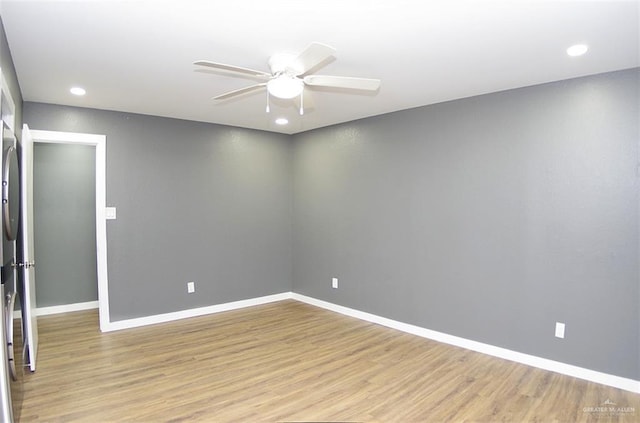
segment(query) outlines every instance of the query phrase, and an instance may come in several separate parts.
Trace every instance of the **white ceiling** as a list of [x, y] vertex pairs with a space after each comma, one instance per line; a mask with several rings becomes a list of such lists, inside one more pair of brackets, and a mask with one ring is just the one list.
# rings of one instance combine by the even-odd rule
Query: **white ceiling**
[[[639, 27], [640, 1], [453, 0], [282, 0], [68, 1], [1, 0], [0, 9], [24, 100], [138, 113], [246, 127], [289, 134], [379, 114], [481, 94], [586, 75], [640, 66]], [[279, 51], [299, 52], [314, 40], [337, 48], [336, 58], [315, 73], [382, 79], [381, 89], [375, 95], [316, 88], [312, 94], [315, 107], [300, 117], [292, 101], [272, 101], [270, 114], [265, 113], [266, 95], [260, 92], [221, 102], [210, 100], [215, 95], [253, 84], [254, 80], [196, 68], [192, 61], [204, 59], [267, 71], [267, 57]], [[566, 48], [577, 43], [587, 43], [591, 49], [584, 57], [567, 57]], [[78, 98], [68, 93], [72, 85], [84, 86], [88, 95]], [[283, 128], [273, 123], [276, 117], [287, 116], [291, 123]]]

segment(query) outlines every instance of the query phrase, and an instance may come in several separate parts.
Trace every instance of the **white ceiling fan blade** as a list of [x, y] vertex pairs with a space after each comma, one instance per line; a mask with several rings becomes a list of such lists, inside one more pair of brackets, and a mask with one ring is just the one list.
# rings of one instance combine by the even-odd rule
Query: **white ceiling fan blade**
[[373, 91], [377, 90], [380, 86], [381, 81], [379, 79], [375, 79], [351, 77], [319, 75], [308, 75], [303, 78], [306, 85], [313, 86], [326, 87], [341, 88], [363, 90]]
[[214, 97], [213, 96], [213, 100], [223, 100], [227, 99], [254, 91], [263, 88], [261, 87], [266, 87], [267, 83], [261, 83], [254, 85], [250, 86], [227, 92]]
[[313, 42], [303, 51], [296, 58], [293, 63], [292, 68], [295, 72], [295, 75], [301, 75], [308, 72], [335, 54], [336, 50], [332, 47], [321, 43]]
[[216, 69], [239, 73], [255, 77], [266, 78], [270, 78], [273, 76], [267, 72], [231, 65], [225, 64], [204, 60], [194, 61], [194, 65], [202, 66]]

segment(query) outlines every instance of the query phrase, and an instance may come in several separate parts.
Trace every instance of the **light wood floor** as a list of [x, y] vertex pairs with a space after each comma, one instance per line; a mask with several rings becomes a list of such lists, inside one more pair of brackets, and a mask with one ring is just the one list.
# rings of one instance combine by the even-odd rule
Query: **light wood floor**
[[[171, 323], [105, 334], [99, 333], [97, 311], [83, 312], [40, 318], [40, 351], [37, 371], [33, 374], [25, 372], [23, 385], [12, 394], [23, 405], [17, 416], [21, 422], [253, 422], [333, 421], [366, 422], [640, 422], [640, 395], [533, 368], [428, 340], [292, 301], [284, 301], [266, 305]], [[620, 407], [634, 407], [635, 413], [605, 413], [585, 412], [585, 407], [599, 407], [608, 400]]]

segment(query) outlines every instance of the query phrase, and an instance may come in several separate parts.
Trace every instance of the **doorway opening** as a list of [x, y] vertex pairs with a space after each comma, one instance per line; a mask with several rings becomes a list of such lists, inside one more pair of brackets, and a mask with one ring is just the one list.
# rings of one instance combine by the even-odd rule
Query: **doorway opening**
[[100, 326], [101, 331], [109, 331], [110, 319], [108, 295], [107, 256], [106, 225], [106, 136], [102, 135], [36, 130], [30, 130], [33, 141], [36, 145], [51, 144], [82, 145], [95, 147], [94, 151], [95, 157], [95, 227], [97, 291]]
[[37, 270], [36, 287], [38, 316], [70, 311], [98, 308], [96, 257], [95, 202], [95, 146], [86, 145], [33, 142], [33, 199], [34, 253], [37, 258]]

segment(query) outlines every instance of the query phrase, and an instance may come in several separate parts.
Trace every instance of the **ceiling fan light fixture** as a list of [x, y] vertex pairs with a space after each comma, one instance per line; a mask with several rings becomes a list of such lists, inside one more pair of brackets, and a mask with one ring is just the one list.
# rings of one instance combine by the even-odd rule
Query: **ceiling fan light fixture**
[[299, 97], [299, 115], [304, 116], [306, 105], [304, 99], [306, 87], [324, 87], [363, 91], [378, 91], [380, 86], [380, 80], [376, 79], [341, 76], [321, 75], [310, 74], [320, 67], [327, 64], [328, 59], [335, 55], [336, 49], [322, 43], [312, 42], [300, 54], [286, 53], [279, 53], [271, 56], [268, 61], [270, 73], [233, 65], [205, 60], [194, 61], [194, 65], [202, 66], [246, 76], [257, 78], [263, 81], [259, 83], [242, 88], [229, 91], [212, 98], [216, 100], [224, 100], [239, 96], [266, 88], [266, 113], [272, 112], [270, 105], [271, 96], [285, 100], [289, 100]]
[[287, 75], [282, 75], [273, 79], [272, 79], [267, 83], [267, 87], [269, 94], [282, 99], [291, 99], [300, 95], [304, 88], [304, 82], [300, 79]]

